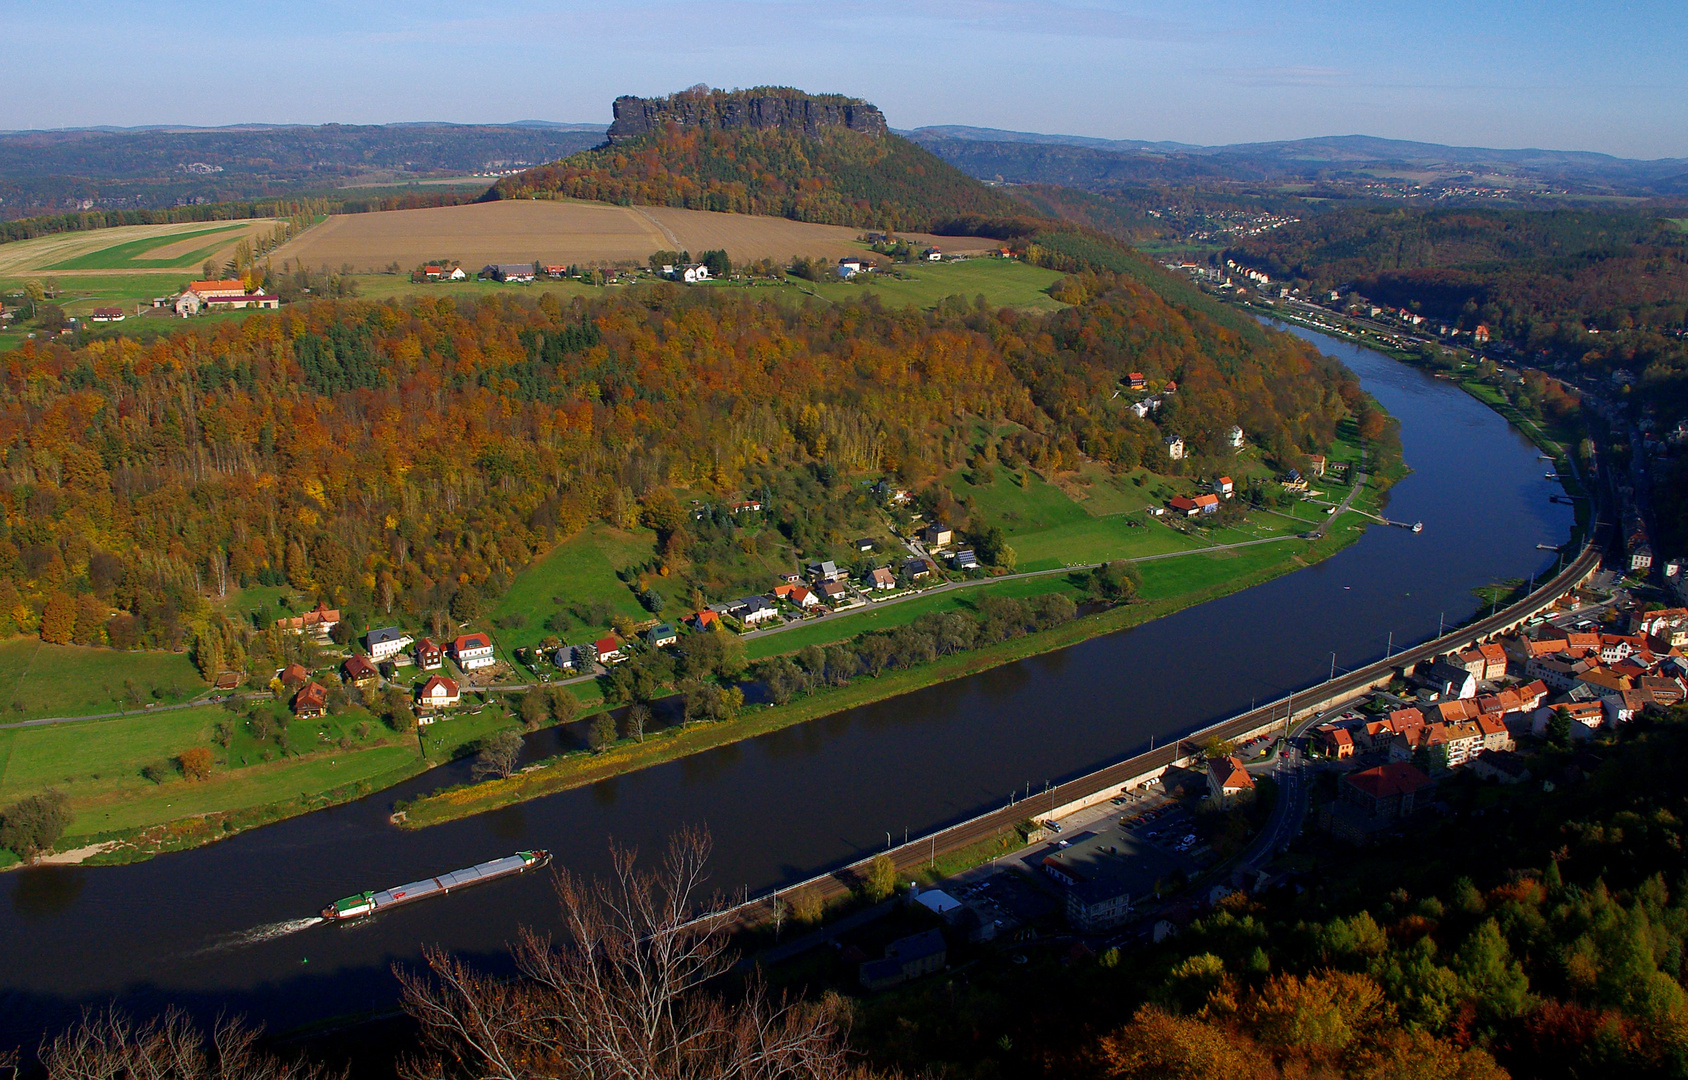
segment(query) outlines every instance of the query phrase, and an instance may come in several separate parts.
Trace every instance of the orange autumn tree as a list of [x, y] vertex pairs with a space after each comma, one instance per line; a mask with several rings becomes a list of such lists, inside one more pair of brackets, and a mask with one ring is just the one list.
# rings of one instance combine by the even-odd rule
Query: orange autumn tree
[[1131, 468], [1161, 445], [1161, 428], [1114, 397], [1120, 377], [1137, 369], [1181, 383], [1170, 418], [1198, 456], [1239, 423], [1259, 447], [1286, 456], [1326, 446], [1353, 399], [1352, 378], [1297, 339], [1171, 307], [1137, 280], [1100, 274], [1087, 280], [1083, 305], [1051, 314], [993, 310], [953, 299], [928, 312], [865, 303], [797, 306], [728, 293], [659, 287], [587, 301], [424, 298], [376, 303], [325, 300], [140, 342], [120, 336], [75, 347], [32, 341], [0, 358], [0, 438], [8, 448], [9, 474], [0, 485], [0, 597], [19, 600], [0, 628], [41, 625], [43, 638], [185, 648], [210, 616], [210, 601], [243, 584], [286, 585], [351, 606], [413, 616], [450, 607], [460, 591], [495, 597], [532, 557], [593, 522], [659, 525], [666, 568], [702, 588], [710, 579], [687, 564], [687, 519], [672, 513], [673, 488], [724, 494], [812, 468], [926, 481], [970, 457], [980, 417], [998, 423], [1004, 450], [1042, 471], [1076, 468], [1087, 457], [1108, 467]]

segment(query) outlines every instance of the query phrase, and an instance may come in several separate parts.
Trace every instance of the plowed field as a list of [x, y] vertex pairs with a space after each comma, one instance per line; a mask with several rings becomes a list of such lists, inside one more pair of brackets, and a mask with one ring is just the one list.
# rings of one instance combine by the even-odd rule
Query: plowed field
[[[833, 258], [862, 252], [859, 228], [801, 223], [785, 219], [655, 207], [623, 207], [597, 203], [515, 200], [459, 206], [333, 216], [278, 249], [271, 258], [278, 267], [284, 261], [337, 268], [349, 263], [359, 272], [377, 271], [396, 261], [406, 269], [437, 259], [454, 259], [472, 270], [489, 263], [543, 262], [549, 264], [595, 266], [644, 262], [651, 253], [662, 249], [689, 251], [694, 257], [709, 249], [725, 249], [736, 264], [767, 258], [784, 261], [800, 256]], [[991, 239], [904, 234], [918, 246], [935, 246], [948, 253], [994, 251], [1000, 243]]]

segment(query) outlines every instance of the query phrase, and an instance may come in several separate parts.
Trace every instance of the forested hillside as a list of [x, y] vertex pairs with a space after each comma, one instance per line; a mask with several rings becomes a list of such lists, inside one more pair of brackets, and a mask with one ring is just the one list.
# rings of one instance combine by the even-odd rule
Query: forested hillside
[[1660, 215], [1635, 212], [1426, 210], [1372, 208], [1340, 211], [1313, 217], [1232, 246], [1231, 255], [1280, 279], [1304, 282], [1314, 291], [1348, 286], [1384, 303], [1416, 304], [1428, 315], [1503, 328], [1508, 336], [1523, 338], [1566, 322], [1585, 322], [1598, 329], [1681, 329], [1688, 320], [1688, 234]]
[[1115, 393], [1126, 371], [1179, 382], [1176, 404], [1162, 414], [1190, 444], [1196, 468], [1237, 422], [1265, 452], [1289, 457], [1327, 445], [1340, 418], [1364, 406], [1352, 377], [1292, 337], [1235, 329], [1171, 307], [1138, 280], [1104, 274], [1073, 278], [1061, 287], [1076, 307], [1046, 317], [949, 301], [930, 314], [863, 304], [807, 306], [666, 286], [564, 305], [555, 298], [343, 303], [322, 301], [140, 344], [119, 335], [75, 349], [31, 342], [1, 358], [0, 438], [8, 449], [0, 486], [0, 630], [92, 644], [178, 646], [207, 615], [203, 599], [242, 583], [282, 583], [367, 610], [425, 612], [499, 594], [531, 556], [595, 520], [655, 527], [661, 573], [687, 575], [688, 519], [673, 491], [735, 493], [790, 470], [897, 477], [918, 487], [1001, 442], [1040, 471], [1077, 467], [1083, 455], [1121, 467], [1161, 456], [1162, 428], [1133, 416]]
[[[727, 112], [736, 95], [718, 92], [674, 96], [691, 109], [656, 113], [647, 131], [499, 181], [492, 194], [505, 198], [545, 196], [777, 216], [818, 223], [945, 233], [977, 232], [1004, 237], [1033, 231], [1025, 206], [985, 186], [912, 143], [895, 135], [832, 125], [805, 131], [800, 127], [704, 126], [680, 121], [702, 109], [705, 117]], [[781, 91], [784, 96], [831, 105], [833, 100]]]

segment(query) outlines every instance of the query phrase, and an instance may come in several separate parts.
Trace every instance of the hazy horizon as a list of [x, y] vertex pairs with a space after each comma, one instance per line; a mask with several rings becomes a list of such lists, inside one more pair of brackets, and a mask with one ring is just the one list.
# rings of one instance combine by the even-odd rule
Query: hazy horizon
[[877, 104], [897, 129], [950, 124], [1044, 133], [1213, 145], [1323, 137], [1342, 132], [1473, 148], [1584, 150], [1643, 160], [1688, 156], [1688, 71], [1675, 46], [1688, 30], [1688, 6], [1651, 0], [1623, 5], [1549, 0], [1525, 10], [1404, 0], [1357, 6], [1316, 0], [1279, 12], [1199, 0], [1135, 3], [1118, 0], [966, 0], [946, 4], [865, 0], [846, 9], [817, 9], [789, 0], [645, 0], [611, 8], [568, 0], [516, 3], [485, 14], [430, 0], [368, 3], [353, 9], [306, 0], [280, 14], [185, 0], [168, 20], [132, 0], [81, 10], [0, 0], [17, 48], [0, 74], [0, 129], [315, 123], [506, 123], [528, 119], [607, 124], [615, 95], [667, 93], [699, 82], [726, 87], [779, 84], [859, 96]]

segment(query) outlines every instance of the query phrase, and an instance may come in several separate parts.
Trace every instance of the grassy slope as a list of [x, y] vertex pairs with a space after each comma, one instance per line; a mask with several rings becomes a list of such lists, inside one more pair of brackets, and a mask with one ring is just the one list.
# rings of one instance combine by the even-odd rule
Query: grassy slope
[[51, 716], [74, 716], [119, 711], [127, 680], [132, 680], [147, 701], [168, 703], [182, 701], [206, 690], [186, 655], [161, 652], [119, 652], [107, 649], [49, 645], [31, 637], [0, 641], [0, 723]]
[[[547, 553], [521, 572], [491, 615], [493, 624], [517, 612], [527, 618], [524, 627], [499, 631], [500, 643], [509, 649], [533, 645], [553, 632], [544, 626], [545, 619], [561, 610], [600, 602], [608, 604], [613, 612], [637, 619], [648, 617], [627, 587], [614, 575], [618, 570], [650, 558], [654, 549], [654, 534], [647, 530], [625, 531], [597, 523]], [[584, 626], [573, 618], [561, 636], [574, 643], [608, 631], [608, 625]], [[552, 596], [564, 603], [552, 603]]]

